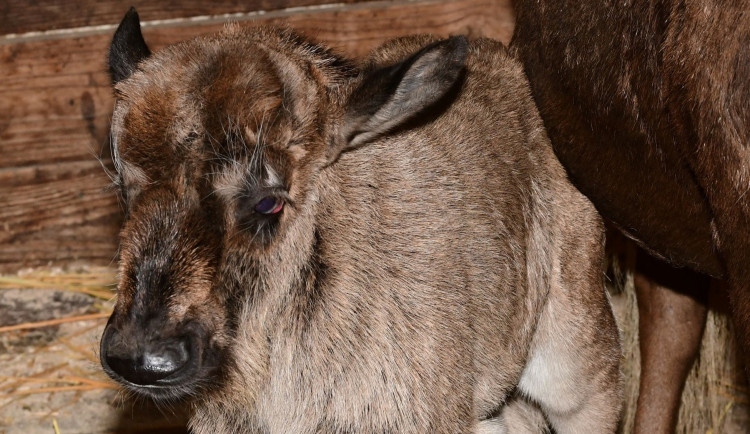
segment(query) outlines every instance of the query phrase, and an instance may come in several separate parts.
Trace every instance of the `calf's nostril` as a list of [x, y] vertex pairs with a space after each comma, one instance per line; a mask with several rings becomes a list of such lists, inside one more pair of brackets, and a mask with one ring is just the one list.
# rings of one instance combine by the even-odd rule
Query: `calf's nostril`
[[[113, 372], [131, 383], [141, 385], [154, 385], [163, 380], [177, 380], [177, 378], [169, 378], [188, 365], [190, 359], [189, 342], [187, 338], [177, 340], [170, 340], [150, 345], [142, 350], [125, 353], [121, 351], [107, 352], [105, 356], [105, 362]], [[177, 377], [184, 377], [180, 373]]]

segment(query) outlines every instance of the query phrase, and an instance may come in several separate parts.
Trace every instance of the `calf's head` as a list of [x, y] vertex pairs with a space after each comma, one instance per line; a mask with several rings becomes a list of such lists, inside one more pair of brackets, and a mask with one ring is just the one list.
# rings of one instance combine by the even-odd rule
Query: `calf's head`
[[137, 14], [131, 9], [116, 32], [108, 57], [116, 95], [112, 124], [113, 157], [127, 216], [121, 232], [120, 273], [116, 307], [101, 339], [101, 362], [106, 372], [131, 390], [162, 400], [194, 395], [200, 390], [218, 388], [239, 362], [231, 357], [238, 342], [259, 341], [257, 358], [262, 359], [268, 329], [296, 319], [279, 317], [284, 308], [300, 300], [298, 296], [316, 285], [316, 206], [320, 191], [315, 185], [321, 171], [333, 168], [340, 152], [362, 145], [399, 126], [445, 96], [458, 82], [469, 46], [461, 37], [430, 43], [393, 63], [373, 61], [361, 69], [288, 31], [273, 29], [246, 31], [231, 25], [217, 35], [197, 38], [151, 54], [142, 37]]

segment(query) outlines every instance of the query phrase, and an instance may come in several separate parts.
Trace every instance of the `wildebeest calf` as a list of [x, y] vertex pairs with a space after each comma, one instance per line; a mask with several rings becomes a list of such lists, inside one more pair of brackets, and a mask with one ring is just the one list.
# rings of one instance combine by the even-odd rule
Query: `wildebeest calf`
[[102, 338], [101, 359], [106, 371], [129, 389], [162, 401], [189, 398], [195, 402], [191, 425], [195, 432], [352, 433], [415, 433], [518, 432], [544, 423], [532, 406], [538, 406], [558, 433], [613, 432], [620, 410], [617, 331], [602, 285], [602, 224], [591, 204], [569, 183], [548, 142], [520, 66], [497, 41], [414, 37], [387, 42], [360, 65], [339, 57], [287, 30], [228, 27], [217, 35], [200, 37], [151, 54], [142, 38], [136, 13], [131, 9], [115, 35], [109, 59], [117, 97], [112, 123], [113, 153], [128, 213], [121, 235], [121, 264], [117, 305]]

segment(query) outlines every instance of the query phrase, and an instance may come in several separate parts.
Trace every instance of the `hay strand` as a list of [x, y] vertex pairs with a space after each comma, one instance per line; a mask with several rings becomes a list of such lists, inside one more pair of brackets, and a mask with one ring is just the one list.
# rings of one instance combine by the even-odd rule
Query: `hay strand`
[[104, 389], [108, 388], [117, 390], [115, 386], [105, 387], [89, 385], [77, 385], [75, 386], [71, 386], [51, 387], [32, 389], [17, 390], [7, 395], [16, 396], [38, 394], [51, 393], [55, 393], [75, 391], [90, 391]]
[[105, 300], [111, 300], [115, 295], [110, 287], [114, 285], [111, 280], [98, 280], [86, 282], [80, 279], [69, 279], [64, 276], [54, 276], [55, 278], [38, 279], [34, 280], [12, 276], [0, 276], [0, 289], [37, 289], [60, 290], [81, 293]]
[[[50, 374], [68, 366], [68, 361], [51, 367], [43, 370], [37, 373], [23, 378], [27, 379], [32, 378], [38, 378], [42, 376]], [[13, 383], [0, 386], [0, 391], [9, 389], [13, 389], [21, 385], [22, 383], [17, 382]]]
[[59, 378], [42, 378], [20, 377], [0, 377], [4, 379], [14, 381], [17, 383], [38, 383], [42, 384], [47, 383], [61, 383], [71, 385], [86, 385], [95, 386], [103, 388], [112, 388], [116, 389], [118, 388], [116, 384], [108, 382], [93, 380], [86, 378], [75, 376], [64, 376]]
[[43, 321], [23, 323], [9, 326], [0, 327], [0, 333], [13, 331], [33, 329], [57, 325], [74, 322], [93, 320], [108, 318], [111, 314], [111, 312], [107, 312], [103, 313], [99, 313], [74, 316]]

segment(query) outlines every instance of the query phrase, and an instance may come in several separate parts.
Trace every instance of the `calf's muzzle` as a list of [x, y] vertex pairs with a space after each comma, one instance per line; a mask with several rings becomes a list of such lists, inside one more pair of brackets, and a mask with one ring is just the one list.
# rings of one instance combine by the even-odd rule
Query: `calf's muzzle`
[[136, 325], [131, 322], [124, 322], [121, 326], [111, 319], [106, 328], [101, 341], [100, 352], [101, 363], [107, 373], [116, 380], [139, 388], [149, 388], [172, 387], [186, 385], [193, 381], [200, 370], [205, 367], [205, 358], [202, 350], [206, 348], [205, 341], [205, 333], [200, 333], [200, 327], [195, 324], [182, 325], [176, 328], [166, 326], [161, 322], [151, 322], [144, 325]]

